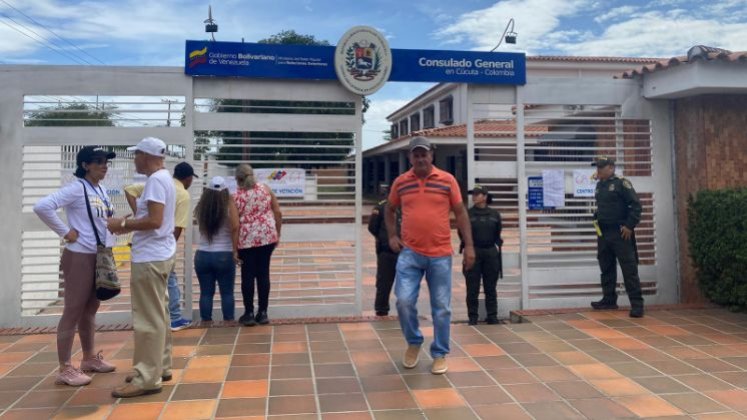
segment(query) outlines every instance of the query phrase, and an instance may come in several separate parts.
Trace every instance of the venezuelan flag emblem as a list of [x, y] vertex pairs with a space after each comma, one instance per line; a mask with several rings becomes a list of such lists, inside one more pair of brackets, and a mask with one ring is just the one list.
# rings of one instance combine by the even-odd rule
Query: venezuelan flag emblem
[[200, 50], [195, 50], [189, 53], [189, 68], [192, 68], [200, 64], [207, 62], [207, 46]]
[[285, 177], [287, 174], [287, 172], [282, 170], [274, 170], [268, 175], [267, 179], [269, 180], [278, 181]]

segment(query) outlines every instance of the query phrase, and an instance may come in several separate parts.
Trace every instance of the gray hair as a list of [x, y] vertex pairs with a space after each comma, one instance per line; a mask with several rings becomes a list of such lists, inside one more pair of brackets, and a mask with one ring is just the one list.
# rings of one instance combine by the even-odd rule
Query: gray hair
[[251, 189], [255, 187], [256, 181], [254, 175], [253, 168], [248, 164], [240, 164], [236, 169], [235, 176], [237, 183], [238, 187], [246, 189]]

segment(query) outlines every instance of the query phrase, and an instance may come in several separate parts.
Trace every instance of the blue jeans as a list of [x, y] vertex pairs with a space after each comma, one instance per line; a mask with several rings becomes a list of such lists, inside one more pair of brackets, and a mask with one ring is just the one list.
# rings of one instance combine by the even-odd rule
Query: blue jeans
[[407, 343], [411, 345], [422, 345], [424, 339], [419, 327], [417, 304], [421, 281], [424, 274], [429, 288], [431, 311], [434, 328], [434, 340], [431, 346], [430, 351], [432, 357], [444, 357], [449, 351], [451, 309], [452, 259], [451, 255], [442, 257], [429, 257], [419, 254], [408, 248], [404, 248], [400, 253], [397, 262], [395, 286], [396, 303], [400, 324]]
[[235, 307], [234, 296], [234, 289], [236, 270], [232, 252], [209, 252], [197, 250], [194, 262], [195, 266], [195, 270], [200, 287], [200, 296], [199, 305], [201, 320], [208, 321], [212, 320], [213, 304], [213, 299], [215, 292], [217, 282], [220, 292], [221, 302], [221, 307], [224, 320], [233, 320]]
[[172, 322], [181, 319], [182, 317], [181, 313], [180, 298], [181, 295], [176, 274], [174, 270], [169, 273], [167, 289], [168, 289], [169, 305], [170, 318]]

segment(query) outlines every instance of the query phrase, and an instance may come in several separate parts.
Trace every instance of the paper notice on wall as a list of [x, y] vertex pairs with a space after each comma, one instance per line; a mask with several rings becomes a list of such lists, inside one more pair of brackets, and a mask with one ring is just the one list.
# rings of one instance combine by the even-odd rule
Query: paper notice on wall
[[543, 190], [543, 203], [544, 207], [561, 208], [565, 206], [565, 187], [564, 170], [542, 170]]
[[594, 197], [597, 180], [596, 177], [596, 169], [577, 169], [573, 171], [573, 181], [574, 197]]

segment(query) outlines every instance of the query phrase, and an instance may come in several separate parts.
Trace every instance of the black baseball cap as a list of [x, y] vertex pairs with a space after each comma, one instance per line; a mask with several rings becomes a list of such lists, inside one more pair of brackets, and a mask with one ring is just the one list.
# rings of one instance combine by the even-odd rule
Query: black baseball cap
[[429, 151], [433, 149], [433, 148], [429, 140], [424, 137], [420, 136], [418, 136], [411, 139], [409, 145], [409, 150], [412, 151], [416, 148], [423, 148]]
[[475, 184], [472, 190], [469, 191], [470, 194], [480, 194], [489, 195], [488, 189], [478, 184]]
[[612, 158], [605, 156], [599, 156], [592, 162], [591, 166], [596, 166], [597, 168], [601, 168], [605, 167], [609, 165], [614, 165], [616, 161]]
[[107, 150], [100, 146], [85, 146], [77, 153], [76, 158], [76, 165], [80, 166], [84, 163], [88, 163], [92, 162], [95, 158], [104, 158], [108, 160], [112, 159], [116, 157], [116, 153]]
[[174, 178], [179, 179], [177, 180], [182, 180], [189, 177], [195, 177], [196, 175], [192, 167], [189, 163], [185, 162], [181, 162], [175, 166], [174, 171]]

